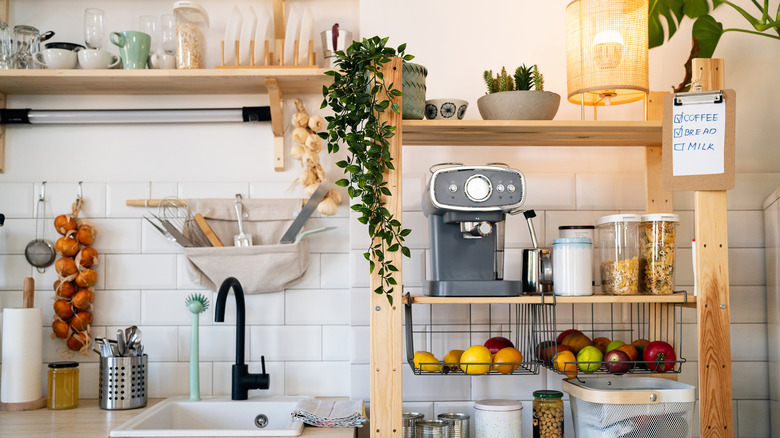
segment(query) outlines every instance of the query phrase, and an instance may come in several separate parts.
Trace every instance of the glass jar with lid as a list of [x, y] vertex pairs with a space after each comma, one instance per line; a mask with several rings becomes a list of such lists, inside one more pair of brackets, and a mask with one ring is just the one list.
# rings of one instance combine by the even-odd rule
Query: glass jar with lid
[[562, 399], [563, 393], [559, 391], [549, 390], [541, 390], [533, 392], [534, 399], [533, 404], [533, 438], [564, 438], [564, 407]]
[[638, 283], [639, 279], [639, 262], [638, 257], [639, 249], [638, 228], [641, 217], [635, 214], [618, 214], [598, 218], [597, 227], [599, 234], [599, 243], [601, 284], [603, 293], [618, 295], [634, 295], [639, 293]]
[[78, 407], [79, 395], [79, 373], [78, 362], [67, 361], [65, 362], [52, 362], [48, 366], [47, 408], [55, 410], [59, 410], [70, 409]]
[[203, 7], [199, 4], [188, 1], [178, 1], [174, 3], [174, 14], [176, 18], [177, 25], [176, 29], [177, 45], [177, 69], [201, 69], [206, 68], [206, 38], [205, 34], [209, 27], [209, 16]]
[[642, 292], [652, 294], [672, 294], [674, 290], [674, 267], [676, 244], [676, 229], [679, 222], [679, 215], [662, 213], [642, 215], [639, 230], [639, 284]]

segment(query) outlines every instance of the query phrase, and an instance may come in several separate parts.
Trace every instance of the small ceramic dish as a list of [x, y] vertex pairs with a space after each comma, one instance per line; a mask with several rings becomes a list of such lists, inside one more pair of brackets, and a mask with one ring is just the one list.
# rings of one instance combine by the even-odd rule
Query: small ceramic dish
[[66, 42], [50, 42], [45, 44], [46, 49], [61, 49], [75, 51], [82, 50], [86, 47], [80, 44]]
[[430, 120], [462, 120], [465, 114], [468, 105], [468, 101], [460, 99], [429, 99], [431, 100], [426, 100], [425, 113], [426, 118]]

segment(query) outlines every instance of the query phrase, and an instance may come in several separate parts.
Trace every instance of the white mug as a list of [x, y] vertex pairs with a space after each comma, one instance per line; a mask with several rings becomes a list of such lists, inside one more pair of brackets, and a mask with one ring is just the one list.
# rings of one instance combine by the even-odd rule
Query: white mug
[[72, 69], [76, 68], [78, 62], [77, 53], [71, 50], [59, 49], [46, 49], [39, 52], [36, 52], [32, 55], [36, 64], [52, 69]]
[[120, 61], [119, 57], [107, 51], [98, 49], [85, 49], [78, 52], [78, 61], [81, 68], [86, 69], [108, 69], [117, 67], [119, 65]]
[[157, 69], [176, 69], [176, 57], [175, 55], [158, 52], [151, 54], [149, 60], [149, 64], [150, 68]]

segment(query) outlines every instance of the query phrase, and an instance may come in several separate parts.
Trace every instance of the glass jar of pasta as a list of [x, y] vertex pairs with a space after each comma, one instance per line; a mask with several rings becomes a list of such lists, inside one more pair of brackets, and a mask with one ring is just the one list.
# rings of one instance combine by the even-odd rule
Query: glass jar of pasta
[[673, 214], [649, 214], [641, 216], [641, 222], [639, 228], [639, 278], [640, 290], [644, 293], [661, 295], [672, 294], [674, 290], [674, 268], [676, 244], [676, 231], [680, 216]]
[[639, 279], [638, 240], [638, 228], [640, 221], [640, 215], [632, 214], [618, 214], [599, 218], [597, 225], [599, 236], [600, 269], [602, 292], [606, 294], [619, 295], [634, 295], [639, 293], [638, 283]]
[[207, 13], [203, 7], [198, 4], [188, 1], [178, 1], [174, 3], [174, 13], [177, 23], [176, 31], [177, 41], [177, 69], [201, 69], [206, 68], [206, 38], [205, 34], [209, 26], [209, 18]]

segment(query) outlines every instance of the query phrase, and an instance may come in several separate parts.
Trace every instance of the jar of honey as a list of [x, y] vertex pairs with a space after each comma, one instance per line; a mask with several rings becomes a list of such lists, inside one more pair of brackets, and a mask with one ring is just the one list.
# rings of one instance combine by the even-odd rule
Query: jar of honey
[[77, 408], [79, 399], [79, 373], [78, 362], [65, 361], [67, 362], [53, 362], [48, 365], [48, 385], [47, 408], [54, 410], [60, 410]]

